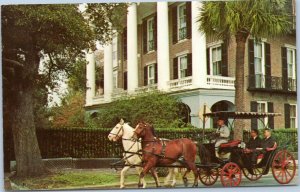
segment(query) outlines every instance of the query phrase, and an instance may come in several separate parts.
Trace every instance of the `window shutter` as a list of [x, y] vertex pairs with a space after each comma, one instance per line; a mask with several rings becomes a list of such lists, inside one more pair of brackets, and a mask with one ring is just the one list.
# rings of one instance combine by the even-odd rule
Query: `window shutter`
[[147, 86], [148, 84], [148, 66], [145, 66], [144, 69], [144, 86]]
[[207, 59], [206, 57], [207, 61], [207, 75], [210, 75], [210, 48], [207, 48], [206, 51]]
[[[257, 112], [257, 102], [255, 101], [251, 101], [250, 104], [250, 108], [251, 112]], [[258, 122], [258, 120], [254, 118], [252, 119], [251, 120], [251, 129], [257, 129], [258, 127], [257, 120]]]
[[173, 59], [173, 79], [178, 79], [178, 57], [177, 57]]
[[284, 116], [285, 120], [285, 128], [290, 128], [290, 105], [288, 104], [284, 104], [284, 110], [285, 118]]
[[157, 12], [154, 18], [154, 50], [157, 50]]
[[190, 54], [187, 54], [187, 76], [192, 76], [192, 53], [188, 53]]
[[186, 2], [186, 16], [187, 30], [187, 34], [186, 38], [189, 39], [191, 38], [191, 11], [192, 13], [191, 8], [191, 2]]
[[158, 79], [158, 72], [157, 63], [154, 64], [155, 70], [154, 68], [155, 72], [155, 83], [157, 83]]
[[222, 66], [222, 70], [221, 68], [222, 72], [222, 76], [228, 76], [228, 58], [227, 49], [227, 45], [228, 44], [224, 43], [222, 45], [222, 54], [221, 52], [222, 56], [222, 64], [221, 62]]
[[172, 13], [172, 23], [173, 29], [172, 27], [173, 37], [173, 44], [176, 44], [178, 39], [177, 38], [177, 27], [178, 29], [177, 24], [177, 6], [175, 6], [174, 8], [173, 6]]
[[265, 47], [265, 73], [266, 83], [266, 87], [267, 89], [271, 89], [271, 59], [270, 48], [270, 44], [268, 43], [264, 43]]
[[[273, 117], [269, 117], [268, 120], [269, 128], [274, 129], [274, 117], [272, 116]], [[273, 113], [274, 111], [273, 103], [271, 102], [269, 102], [267, 103], [268, 107], [267, 105], [268, 109], [268, 112]]]
[[248, 44], [248, 50], [249, 54], [248, 52], [249, 72], [249, 87], [251, 88], [255, 87], [255, 78], [254, 73], [255, 75], [254, 68], [254, 41], [253, 39], [249, 39]]
[[127, 60], [127, 28], [124, 28], [123, 33], [123, 54], [124, 60]]
[[287, 61], [287, 49], [286, 47], [282, 47], [281, 49], [282, 63], [282, 82], [283, 90], [286, 90], [287, 92], [288, 88], [288, 76]]
[[123, 84], [124, 86], [124, 90], [127, 90], [127, 72], [128, 71], [124, 72], [124, 80]]
[[148, 33], [147, 28], [147, 20], [144, 20], [142, 24], [143, 38], [143, 52], [144, 54], [147, 53], [147, 33], [148, 35], [147, 31]]

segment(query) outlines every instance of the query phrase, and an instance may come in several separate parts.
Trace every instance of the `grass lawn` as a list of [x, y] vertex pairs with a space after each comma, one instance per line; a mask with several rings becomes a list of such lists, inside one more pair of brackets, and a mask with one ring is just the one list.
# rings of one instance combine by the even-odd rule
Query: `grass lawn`
[[[84, 170], [80, 171], [76, 170], [77, 171], [62, 171], [46, 175], [39, 177], [28, 178], [24, 179], [20, 179], [12, 178], [11, 180], [18, 185], [24, 187], [31, 189], [55, 189], [62, 188], [60, 189], [66, 188], [64, 189], [80, 187], [84, 188], [84, 186], [115, 185], [113, 184], [119, 185], [120, 176], [119, 172], [108, 171], [96, 170]], [[131, 182], [138, 182], [138, 174], [128, 173], [125, 178], [125, 184]], [[146, 176], [146, 182], [153, 181], [153, 178], [149, 175]]]

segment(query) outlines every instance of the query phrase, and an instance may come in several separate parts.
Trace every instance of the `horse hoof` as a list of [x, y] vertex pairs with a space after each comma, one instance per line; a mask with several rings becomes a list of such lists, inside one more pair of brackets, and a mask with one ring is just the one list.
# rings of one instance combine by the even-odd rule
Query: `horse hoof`
[[183, 182], [185, 187], [189, 186], [188, 185], [188, 181], [187, 178], [183, 178]]
[[142, 188], [143, 186], [143, 184], [138, 184], [138, 188]]

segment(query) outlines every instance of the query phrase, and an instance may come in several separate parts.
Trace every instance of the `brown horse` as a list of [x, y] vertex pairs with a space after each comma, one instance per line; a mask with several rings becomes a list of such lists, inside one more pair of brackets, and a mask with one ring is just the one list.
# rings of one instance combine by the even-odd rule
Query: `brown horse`
[[198, 186], [198, 175], [197, 168], [195, 164], [197, 150], [196, 144], [192, 140], [185, 138], [172, 140], [168, 141], [160, 140], [154, 136], [154, 130], [152, 126], [148, 123], [140, 122], [136, 127], [134, 131], [133, 139], [142, 138], [142, 148], [143, 156], [142, 156], [144, 164], [143, 165], [143, 170], [140, 175], [139, 180], [139, 185], [140, 187], [140, 182], [144, 177], [149, 170], [153, 167], [160, 166], [166, 166], [171, 164], [175, 162], [179, 162], [187, 168], [187, 171], [184, 173], [183, 178], [184, 184], [187, 185], [187, 180], [186, 176], [188, 172], [193, 171], [194, 175], [194, 182], [193, 187]]

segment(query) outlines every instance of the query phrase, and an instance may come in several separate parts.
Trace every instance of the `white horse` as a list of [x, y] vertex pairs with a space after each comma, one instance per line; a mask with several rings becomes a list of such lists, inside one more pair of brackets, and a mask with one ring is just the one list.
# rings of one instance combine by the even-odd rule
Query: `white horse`
[[[125, 187], [124, 182], [125, 173], [127, 172], [130, 167], [130, 165], [141, 165], [142, 161], [141, 152], [139, 155], [138, 151], [142, 149], [141, 144], [141, 142], [131, 140], [132, 137], [134, 133], [134, 128], [133, 128], [126, 123], [125, 123], [123, 119], [121, 119], [119, 123], [112, 129], [108, 136], [108, 139], [115, 142], [122, 138], [122, 142], [124, 150], [123, 156], [124, 155], [123, 159], [125, 160], [125, 165], [123, 169], [121, 170], [120, 179], [120, 188], [124, 188]], [[173, 176], [173, 180], [171, 186], [174, 187], [176, 183], [176, 174], [174, 173], [179, 172], [177, 168], [169, 168], [169, 172], [167, 176], [164, 181], [164, 185], [167, 186], [171, 177]], [[160, 186], [157, 174], [155, 170], [154, 169], [150, 171], [152, 175], [155, 180], [157, 188], [159, 186]], [[136, 171], [137, 169], [138, 174], [140, 174], [142, 170], [142, 166], [136, 166]], [[142, 180], [143, 188], [147, 187], [146, 186], [146, 183], [144, 179]]]

